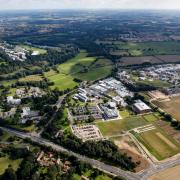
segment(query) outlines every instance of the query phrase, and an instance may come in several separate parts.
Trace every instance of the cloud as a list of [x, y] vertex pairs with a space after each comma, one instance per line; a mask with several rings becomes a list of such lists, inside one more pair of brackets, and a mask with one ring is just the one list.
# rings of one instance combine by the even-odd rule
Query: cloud
[[180, 0], [0, 0], [0, 9], [72, 9], [76, 8], [85, 9], [136, 9], [176, 9], [180, 8]]

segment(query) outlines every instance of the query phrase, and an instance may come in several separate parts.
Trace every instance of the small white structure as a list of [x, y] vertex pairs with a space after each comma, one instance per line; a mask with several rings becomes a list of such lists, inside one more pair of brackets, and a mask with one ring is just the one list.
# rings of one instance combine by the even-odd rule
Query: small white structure
[[21, 118], [28, 117], [29, 116], [31, 112], [30, 107], [23, 107], [22, 110], [23, 112], [21, 114]]
[[8, 96], [7, 99], [7, 103], [13, 105], [17, 105], [21, 104], [21, 99], [14, 99], [13, 96]]

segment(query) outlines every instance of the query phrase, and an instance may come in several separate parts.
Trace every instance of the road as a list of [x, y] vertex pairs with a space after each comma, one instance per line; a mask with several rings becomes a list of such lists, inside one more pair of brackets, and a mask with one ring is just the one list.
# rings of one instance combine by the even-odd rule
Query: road
[[180, 164], [180, 159], [179, 157], [170, 159], [167, 161], [161, 163], [155, 164], [154, 164], [147, 169], [138, 173], [128, 172], [130, 171], [125, 171], [117, 167], [112, 166], [91, 158], [89, 158], [73, 152], [63, 147], [53, 143], [45, 139], [35, 135], [33, 135], [26, 133], [17, 131], [12, 129], [1, 127], [0, 126], [1, 129], [10, 133], [21, 138], [29, 138], [34, 142], [36, 142], [42, 145], [45, 145], [52, 148], [57, 151], [61, 152], [65, 152], [76, 157], [80, 160], [86, 162], [87, 162], [93, 166], [105, 172], [111, 173], [115, 175], [123, 177], [128, 180], [146, 180], [152, 175], [160, 171]]

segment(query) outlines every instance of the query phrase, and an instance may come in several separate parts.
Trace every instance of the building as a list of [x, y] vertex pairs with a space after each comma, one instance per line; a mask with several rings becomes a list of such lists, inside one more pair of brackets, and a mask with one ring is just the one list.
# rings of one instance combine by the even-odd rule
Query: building
[[112, 101], [116, 103], [117, 107], [119, 105], [123, 107], [127, 106], [126, 101], [125, 103], [124, 99], [119, 96], [116, 96], [112, 98]]
[[88, 98], [86, 94], [80, 93], [78, 94], [77, 94], [72, 98], [77, 99], [78, 99], [83, 102], [87, 102], [88, 100]]
[[7, 103], [13, 105], [17, 105], [21, 104], [21, 99], [14, 99], [13, 96], [8, 96], [7, 99]]
[[23, 107], [22, 110], [23, 112], [21, 114], [21, 118], [29, 118], [36, 117], [40, 114], [36, 111], [32, 111], [31, 112], [30, 107]]
[[114, 119], [118, 118], [119, 115], [117, 109], [116, 108], [112, 109], [109, 108], [103, 105], [100, 105], [100, 109], [102, 110], [104, 119]]
[[136, 100], [136, 101], [133, 105], [133, 107], [132, 107], [135, 112], [139, 114], [147, 113], [151, 111], [151, 108], [143, 102], [140, 100]]

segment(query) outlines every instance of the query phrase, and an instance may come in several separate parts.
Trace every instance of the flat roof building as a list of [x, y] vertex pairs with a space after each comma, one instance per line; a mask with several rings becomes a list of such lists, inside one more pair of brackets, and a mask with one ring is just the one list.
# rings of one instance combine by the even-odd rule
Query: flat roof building
[[136, 100], [136, 103], [133, 104], [133, 109], [136, 113], [140, 114], [147, 113], [151, 111], [151, 108], [143, 102], [140, 100]]

